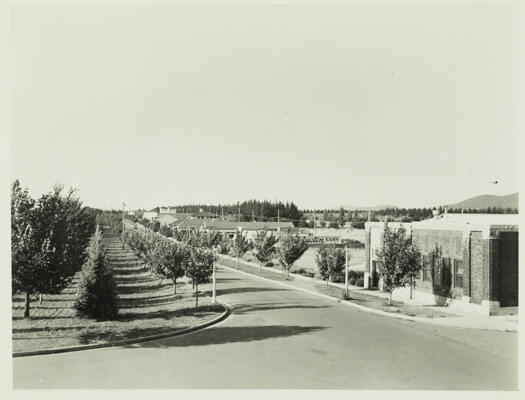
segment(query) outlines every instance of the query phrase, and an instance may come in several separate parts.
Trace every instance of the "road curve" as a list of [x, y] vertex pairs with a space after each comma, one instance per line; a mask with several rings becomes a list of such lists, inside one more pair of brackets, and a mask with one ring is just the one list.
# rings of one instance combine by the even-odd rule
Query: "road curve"
[[57, 388], [85, 389], [110, 388], [237, 389], [386, 389], [513, 390], [517, 389], [518, 337], [515, 333], [441, 327], [393, 319], [368, 313], [328, 300], [219, 268], [217, 283], [219, 299], [232, 306], [233, 314], [223, 322], [201, 331], [177, 337], [121, 347], [13, 359], [13, 383], [15, 388]]

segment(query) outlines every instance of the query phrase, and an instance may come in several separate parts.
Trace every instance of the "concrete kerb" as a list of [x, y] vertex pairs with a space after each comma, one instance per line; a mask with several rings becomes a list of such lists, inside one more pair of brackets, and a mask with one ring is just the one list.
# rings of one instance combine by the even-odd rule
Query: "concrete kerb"
[[13, 358], [20, 357], [55, 354], [78, 351], [105, 348], [140, 343], [167, 338], [179, 336], [201, 330], [225, 320], [231, 313], [231, 308], [224, 303], [218, 302], [225, 310], [221, 315], [210, 321], [194, 326], [170, 332], [130, 339], [126, 339], [112, 342], [87, 345], [74, 346], [59, 348], [22, 352], [11, 353]]
[[[356, 308], [363, 311], [387, 317], [405, 320], [414, 322], [418, 322], [444, 326], [436, 320], [420, 317], [414, 317], [400, 314], [396, 314], [374, 309], [357, 304], [320, 293], [319, 293], [282, 282], [262, 277], [243, 271], [238, 270], [234, 268], [218, 264], [221, 267], [242, 274], [246, 275], [259, 280], [270, 282], [292, 289], [301, 291], [309, 294]], [[517, 330], [503, 329], [501, 331], [517, 332]], [[475, 328], [478, 329], [493, 330], [495, 329], [479, 328]]]

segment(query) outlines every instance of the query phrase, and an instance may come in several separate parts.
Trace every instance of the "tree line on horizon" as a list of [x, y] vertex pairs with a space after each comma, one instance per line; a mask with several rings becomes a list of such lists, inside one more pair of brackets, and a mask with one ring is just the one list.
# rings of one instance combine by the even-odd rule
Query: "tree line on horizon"
[[[237, 219], [244, 222], [252, 220], [252, 216], [258, 221], [275, 221], [279, 218], [280, 221], [298, 221], [302, 218], [303, 214], [293, 202], [279, 202], [281, 201], [272, 202], [267, 200], [261, 201], [253, 199], [233, 204], [187, 204], [172, 206], [177, 208], [177, 211], [187, 213], [197, 213], [201, 210], [215, 214], [219, 216], [223, 215], [236, 217]], [[159, 212], [161, 207], [155, 207], [152, 211]]]

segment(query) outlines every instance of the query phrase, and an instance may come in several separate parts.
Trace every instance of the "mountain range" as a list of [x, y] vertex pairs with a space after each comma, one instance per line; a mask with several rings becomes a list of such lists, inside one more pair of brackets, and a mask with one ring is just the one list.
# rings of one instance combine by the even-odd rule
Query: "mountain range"
[[508, 208], [519, 209], [519, 199], [518, 192], [507, 195], [500, 196], [496, 195], [491, 195], [487, 194], [473, 197], [454, 204], [447, 205], [447, 207], [452, 208], [461, 208], [466, 209], [470, 208], [475, 209], [482, 209], [490, 207], [504, 208]]
[[[473, 197], [464, 200], [453, 204], [449, 204], [446, 206], [450, 208], [479, 209], [485, 209], [490, 207], [519, 209], [519, 199], [518, 192], [516, 192], [511, 194], [502, 196], [486, 194]], [[343, 205], [332, 208], [334, 210], [338, 210], [342, 207], [346, 210], [352, 211], [357, 210], [368, 210], [372, 211], [390, 208], [396, 209], [401, 207], [392, 205], [366, 206]]]

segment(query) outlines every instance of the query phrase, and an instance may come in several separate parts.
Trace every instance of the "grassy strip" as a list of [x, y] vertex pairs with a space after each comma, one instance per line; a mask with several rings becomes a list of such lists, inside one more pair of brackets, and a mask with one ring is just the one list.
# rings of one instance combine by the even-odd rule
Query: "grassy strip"
[[282, 274], [277, 272], [268, 271], [267, 269], [263, 269], [261, 272], [259, 267], [254, 266], [244, 263], [242, 259], [240, 260], [238, 266], [236, 260], [234, 260], [218, 255], [218, 262], [223, 265], [258, 276], [278, 281], [293, 281], [294, 279], [293, 275], [290, 275], [287, 279], [286, 274]]
[[[434, 318], [454, 317], [455, 315], [449, 313], [445, 313], [433, 308], [412, 305], [396, 301], [392, 301], [392, 306], [387, 305], [388, 300], [382, 297], [367, 294], [362, 291], [354, 290], [356, 291], [349, 290], [350, 302], [370, 308], [396, 314], [401, 314], [415, 317]], [[321, 284], [316, 284], [315, 289], [320, 293], [328, 295], [345, 301], [345, 289], [329, 285], [327, 292], [326, 286]]]
[[13, 339], [13, 352], [30, 351], [61, 347], [110, 342], [117, 340], [129, 339], [168, 332], [189, 327], [206, 322], [220, 315], [225, 310], [219, 305], [212, 306], [208, 297], [199, 298], [199, 309], [194, 308], [194, 292], [182, 282], [177, 285], [177, 294], [173, 296], [173, 284], [165, 280], [161, 281], [150, 273], [139, 259], [128, 250], [123, 251], [120, 242], [115, 238], [104, 238], [112, 265], [115, 279], [117, 283], [119, 314], [117, 320], [100, 322], [76, 317], [73, 306], [76, 296], [79, 279], [78, 274], [73, 280], [70, 286], [57, 295], [45, 295], [41, 305], [36, 302], [32, 303], [32, 319], [23, 319], [24, 304], [22, 295], [14, 295], [12, 299]]

